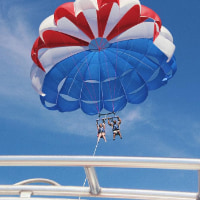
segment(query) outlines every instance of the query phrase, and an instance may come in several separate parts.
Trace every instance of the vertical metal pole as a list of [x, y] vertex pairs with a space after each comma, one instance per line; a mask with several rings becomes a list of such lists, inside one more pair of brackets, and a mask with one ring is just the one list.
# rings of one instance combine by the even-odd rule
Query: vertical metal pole
[[200, 170], [198, 170], [198, 189], [197, 200], [200, 200]]
[[90, 192], [92, 195], [96, 195], [99, 194], [101, 189], [99, 184], [98, 179], [96, 175], [96, 173], [94, 167], [84, 167], [85, 173], [86, 173], [86, 177], [88, 181], [90, 188]]
[[20, 194], [20, 198], [30, 198], [32, 194], [32, 192], [30, 191], [21, 191]]

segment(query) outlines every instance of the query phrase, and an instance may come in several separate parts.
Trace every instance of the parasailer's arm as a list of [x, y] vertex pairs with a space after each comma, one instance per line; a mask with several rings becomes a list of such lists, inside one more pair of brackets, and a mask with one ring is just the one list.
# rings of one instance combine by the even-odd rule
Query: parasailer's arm
[[121, 123], [121, 120], [118, 116], [118, 125], [122, 124]]
[[108, 118], [108, 125], [111, 126], [112, 126], [112, 124], [109, 120]]
[[96, 120], [97, 132], [99, 129], [98, 120], [97, 122]]
[[105, 119], [102, 119], [103, 125], [104, 131], [105, 129]]
[[105, 122], [103, 122], [103, 127], [105, 131]]

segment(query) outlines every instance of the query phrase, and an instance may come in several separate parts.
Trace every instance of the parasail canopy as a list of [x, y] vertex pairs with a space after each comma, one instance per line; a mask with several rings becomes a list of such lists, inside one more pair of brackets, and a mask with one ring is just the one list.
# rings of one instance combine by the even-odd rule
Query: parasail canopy
[[125, 107], [127, 103], [138, 104], [144, 101], [147, 97], [150, 90], [155, 90], [166, 84], [170, 78], [172, 78], [176, 71], [176, 62], [174, 56], [175, 47], [171, 33], [162, 25], [160, 17], [151, 9], [140, 4], [139, 0], [76, 0], [76, 1], [63, 4], [56, 9], [55, 13], [44, 20], [41, 24], [39, 30], [39, 35], [34, 44], [32, 50], [32, 58], [34, 62], [31, 72], [31, 77], [33, 86], [40, 95], [41, 102], [47, 109], [63, 112], [73, 111], [81, 108], [83, 112], [89, 115], [94, 115], [99, 113], [104, 109], [110, 112], [116, 112], [121, 110]]

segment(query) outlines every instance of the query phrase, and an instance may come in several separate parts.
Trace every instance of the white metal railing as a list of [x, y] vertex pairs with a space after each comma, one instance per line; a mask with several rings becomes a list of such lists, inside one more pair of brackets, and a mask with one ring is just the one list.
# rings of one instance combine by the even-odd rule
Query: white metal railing
[[91, 166], [96, 167], [111, 167], [134, 168], [143, 168], [166, 169], [173, 169], [196, 170], [200, 170], [200, 159], [194, 159], [172, 158], [161, 158], [139, 157], [116, 157], [108, 156], [109, 157], [102, 156], [94, 156], [96, 157], [90, 156], [0, 156], [0, 166], [68, 166], [89, 167]]
[[173, 169], [198, 170], [200, 170], [200, 159], [194, 159], [172, 158], [152, 158], [146, 157], [148, 158], [142, 157], [116, 157], [94, 156], [96, 157], [90, 156], [0, 156], [0, 166], [75, 166], [84, 167], [88, 166], [99, 167], [113, 167], [132, 168], [136, 168], [141, 167], [139, 168]]
[[[156, 200], [196, 200], [200, 200], [199, 193], [183, 192], [160, 191], [152, 190], [145, 190], [110, 188], [104, 188], [100, 186], [94, 167], [106, 167], [129, 168], [140, 168], [165, 169], [196, 170], [200, 172], [200, 159], [187, 159], [165, 158], [155, 158], [133, 157], [120, 157], [90, 156], [0, 156], [0, 166], [49, 166], [60, 166], [65, 167], [72, 166], [84, 168], [89, 185], [89, 187], [69, 186], [62, 186], [55, 182], [47, 179], [36, 179], [24, 181], [13, 185], [0, 185], [0, 200], [20, 200], [18, 199], [28, 200], [32, 199], [39, 200], [61, 200], [61, 198], [54, 198], [57, 196], [62, 197], [62, 200], [66, 200], [67, 197], [91, 197], [110, 198], [133, 199]], [[26, 185], [34, 182], [46, 182], [52, 185]], [[43, 196], [44, 198], [34, 197], [35, 196]], [[48, 197], [52, 195], [52, 199]], [[18, 197], [13, 197], [17, 195]]]

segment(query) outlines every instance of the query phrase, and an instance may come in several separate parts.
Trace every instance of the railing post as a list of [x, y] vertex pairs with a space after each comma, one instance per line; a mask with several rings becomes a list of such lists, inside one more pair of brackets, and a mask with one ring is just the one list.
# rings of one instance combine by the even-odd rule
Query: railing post
[[99, 194], [101, 189], [99, 184], [98, 179], [96, 175], [96, 173], [94, 167], [84, 167], [85, 172], [87, 180], [88, 180], [89, 185], [90, 189], [90, 193], [93, 195], [97, 195]]
[[198, 170], [198, 189], [197, 200], [200, 200], [200, 170]]
[[32, 194], [32, 192], [30, 191], [21, 191], [20, 194], [20, 198], [30, 198]]

